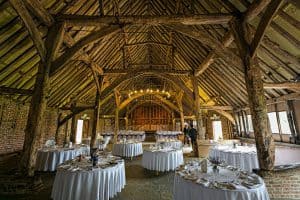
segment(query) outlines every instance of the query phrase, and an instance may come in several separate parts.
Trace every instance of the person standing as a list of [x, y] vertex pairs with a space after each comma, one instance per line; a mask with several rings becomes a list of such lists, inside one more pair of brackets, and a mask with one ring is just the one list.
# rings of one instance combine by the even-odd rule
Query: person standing
[[184, 144], [188, 144], [189, 146], [189, 129], [188, 124], [185, 124], [183, 131], [184, 135]]
[[197, 131], [193, 126], [191, 123], [190, 127], [191, 127], [189, 131], [189, 135], [191, 139], [192, 146], [194, 149], [194, 145], [196, 144], [197, 135]]

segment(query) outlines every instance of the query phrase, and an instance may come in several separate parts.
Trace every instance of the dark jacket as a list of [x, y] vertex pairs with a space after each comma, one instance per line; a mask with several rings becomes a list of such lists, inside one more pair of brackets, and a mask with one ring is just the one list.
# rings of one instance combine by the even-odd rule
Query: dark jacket
[[195, 128], [191, 128], [189, 131], [189, 135], [191, 138], [191, 140], [196, 140], [197, 134], [197, 130]]

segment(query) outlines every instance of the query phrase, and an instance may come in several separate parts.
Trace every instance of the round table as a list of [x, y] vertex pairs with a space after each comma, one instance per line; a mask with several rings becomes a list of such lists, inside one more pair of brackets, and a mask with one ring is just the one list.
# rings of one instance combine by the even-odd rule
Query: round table
[[227, 164], [242, 169], [242, 170], [251, 171], [254, 169], [258, 169], [259, 167], [257, 156], [256, 149], [255, 147], [241, 146], [236, 146], [238, 147], [234, 148], [231, 146], [217, 146], [215, 147], [210, 149], [209, 156], [210, 159], [216, 159], [222, 161], [223, 161]]
[[113, 145], [113, 155], [115, 155], [125, 157], [134, 157], [143, 154], [143, 150], [142, 143], [140, 142], [138, 143], [117, 143]]
[[[208, 167], [207, 173], [203, 173], [200, 171], [193, 172], [193, 170], [184, 173], [182, 169], [176, 171], [174, 179], [174, 200], [197, 200], [201, 199], [210, 200], [230, 200], [234, 199], [243, 200], [269, 200], [269, 196], [265, 185], [263, 181], [260, 177], [253, 173], [245, 174], [235, 169], [221, 168], [218, 174], [213, 174], [212, 167]], [[249, 184], [248, 180], [254, 180], [253, 184]], [[240, 174], [236, 174], [238, 171]], [[248, 185], [246, 184], [248, 181]]]
[[181, 146], [183, 146], [181, 141], [177, 140], [179, 141], [158, 141], [158, 143], [162, 143], [166, 146], [173, 147], [171, 148], [179, 149], [183, 147]]
[[[97, 167], [92, 167], [90, 163], [84, 161], [85, 159], [81, 161], [84, 167], [78, 167], [78, 162], [74, 164], [65, 164], [65, 163], [58, 167], [58, 170], [56, 174], [52, 190], [51, 197], [55, 200], [108, 200], [113, 197], [119, 192], [123, 189], [126, 183], [124, 162], [122, 159], [112, 166], [106, 166], [110, 164], [107, 164], [101, 167], [101, 165]], [[104, 162], [102, 158], [99, 162]]]
[[167, 150], [161, 149], [163, 150], [145, 150], [143, 154], [142, 161], [142, 166], [145, 168], [150, 170], [161, 171], [161, 172], [175, 170], [179, 165], [183, 164], [183, 154], [182, 150], [177, 150], [173, 149], [171, 150]]
[[36, 166], [36, 170], [39, 171], [55, 171], [57, 166], [65, 161], [70, 160], [74, 158], [79, 155], [89, 155], [90, 152], [88, 147], [79, 147], [75, 148], [47, 148], [38, 150], [37, 155]]

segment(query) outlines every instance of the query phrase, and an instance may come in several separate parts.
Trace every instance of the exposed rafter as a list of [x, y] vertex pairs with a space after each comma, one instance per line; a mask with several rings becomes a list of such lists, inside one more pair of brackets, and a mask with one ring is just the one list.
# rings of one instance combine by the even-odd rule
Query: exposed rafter
[[31, 95], [33, 94], [33, 90], [21, 89], [13, 88], [2, 86], [0, 86], [0, 94], [14, 94], [27, 95]]
[[[243, 17], [245, 23], [250, 21], [260, 13], [270, 2], [270, 0], [262, 0], [258, 1], [254, 2], [256, 3], [251, 4], [251, 6], [245, 13]], [[204, 72], [214, 61], [213, 59], [217, 54], [217, 49], [213, 49], [200, 65], [196, 71], [195, 75], [198, 76]], [[233, 32], [230, 30], [224, 37], [222, 40], [222, 46], [221, 44], [222, 49], [226, 48], [232, 43], [234, 39]]]
[[62, 20], [66, 22], [70, 26], [101, 26], [105, 25], [128, 24], [151, 25], [167, 24], [180, 23], [186, 25], [192, 25], [215, 24], [225, 24], [229, 22], [232, 18], [232, 14], [206, 14], [202, 15], [184, 16], [173, 15], [149, 16], [145, 15], [139, 16], [117, 16], [119, 17], [111, 16], [95, 16], [73, 15], [60, 15], [56, 17], [58, 20]]
[[46, 56], [46, 49], [41, 35], [33, 19], [27, 9], [23, 1], [21, 0], [10, 0], [10, 2], [13, 7], [21, 18], [27, 28], [32, 40], [36, 47], [42, 61], [45, 62]]
[[90, 34], [83, 38], [72, 46], [72, 47], [66, 50], [64, 54], [63, 54], [59, 57], [52, 63], [51, 74], [53, 74], [69, 61], [73, 56], [85, 46], [95, 41], [103, 38], [104, 37], [109, 36], [116, 33], [120, 30], [118, 26], [109, 26], [107, 27], [101, 28], [100, 30], [90, 33]]
[[272, 0], [261, 18], [261, 20], [258, 26], [254, 37], [250, 47], [251, 47], [251, 56], [254, 57], [257, 50], [264, 36], [268, 26], [271, 22], [276, 13], [282, 4], [282, 2], [285, 0]]

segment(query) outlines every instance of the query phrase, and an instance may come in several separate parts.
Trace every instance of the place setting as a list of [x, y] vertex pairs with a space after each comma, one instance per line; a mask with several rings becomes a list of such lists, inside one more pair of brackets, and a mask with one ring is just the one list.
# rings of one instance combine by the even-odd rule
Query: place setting
[[241, 170], [231, 166], [229, 166], [219, 160], [214, 160], [200, 159], [198, 160], [188, 161], [176, 169], [174, 181], [174, 200], [178, 200], [182, 199], [189, 200], [204, 199], [208, 200], [227, 199], [248, 199], [269, 200], [269, 198], [263, 179], [256, 174]]
[[67, 161], [61, 164], [57, 167], [57, 171], [54, 182], [52, 190], [51, 197], [55, 200], [64, 200], [68, 199], [71, 200], [75, 199], [100, 200], [107, 200], [115, 195], [123, 189], [126, 183], [125, 172], [125, 167], [124, 160], [117, 156], [113, 156], [111, 152], [103, 151], [99, 151], [93, 150], [91, 156], [83, 156], [81, 155], [72, 160]]

